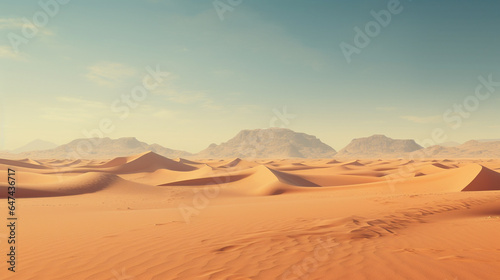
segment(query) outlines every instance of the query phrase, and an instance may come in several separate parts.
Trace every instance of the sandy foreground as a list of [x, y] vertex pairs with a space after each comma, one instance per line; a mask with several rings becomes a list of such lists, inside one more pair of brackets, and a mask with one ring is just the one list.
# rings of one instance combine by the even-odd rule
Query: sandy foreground
[[[171, 160], [150, 152], [134, 156], [105, 160], [0, 160], [0, 200], [2, 227], [0, 231], [0, 279], [110, 279], [114, 280], [151, 279], [497, 279], [500, 273], [500, 160], [410, 160], [406, 159], [337, 161], [329, 159], [317, 160], [249, 160], [233, 159], [192, 161], [183, 159]], [[7, 256], [7, 168], [15, 169], [17, 186], [16, 195], [16, 273], [8, 271]]]

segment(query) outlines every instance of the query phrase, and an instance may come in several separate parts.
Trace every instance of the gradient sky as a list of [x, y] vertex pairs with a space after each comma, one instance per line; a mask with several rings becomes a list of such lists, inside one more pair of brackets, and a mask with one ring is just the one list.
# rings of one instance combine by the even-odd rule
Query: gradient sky
[[[480, 76], [492, 76], [494, 81], [500, 81], [500, 2], [496, 0], [400, 1], [402, 8], [369, 44], [347, 62], [339, 46], [343, 42], [354, 45], [355, 27], [364, 28], [367, 23], [374, 20], [370, 12], [385, 9], [390, 1], [245, 0], [219, 17], [212, 0], [72, 1], [59, 7], [59, 12], [15, 53], [8, 34], [22, 34], [23, 18], [33, 21], [33, 16], [43, 10], [37, 1], [1, 1], [0, 9], [0, 149], [13, 149], [38, 138], [61, 144], [86, 135], [82, 132], [96, 130], [103, 118], [111, 119], [115, 129], [103, 136], [114, 138], [132, 136], [149, 143], [157, 143], [170, 148], [197, 152], [210, 144], [226, 141], [241, 130], [281, 126], [314, 135], [339, 151], [353, 138], [382, 134], [395, 138], [429, 139], [434, 128], [442, 128], [450, 141], [463, 142], [472, 139], [500, 138], [499, 129], [500, 86], [488, 99], [480, 101], [479, 107], [456, 130], [443, 120], [444, 113], [474, 94]], [[111, 110], [111, 104], [140, 84], [148, 67], [157, 67], [170, 76], [124, 119]], [[284, 107], [294, 118], [282, 120]]]

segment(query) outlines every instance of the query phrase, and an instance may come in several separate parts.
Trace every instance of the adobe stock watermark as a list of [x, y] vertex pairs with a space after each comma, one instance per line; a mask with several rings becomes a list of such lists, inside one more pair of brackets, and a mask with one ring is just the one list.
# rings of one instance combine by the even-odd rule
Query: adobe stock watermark
[[388, 27], [392, 20], [394, 15], [400, 14], [405, 9], [401, 3], [400, 0], [389, 0], [387, 4], [387, 8], [379, 11], [378, 12], [373, 10], [370, 13], [373, 19], [365, 24], [363, 29], [357, 26], [353, 28], [355, 33], [353, 40], [353, 45], [344, 41], [340, 43], [340, 48], [348, 64], [352, 62], [352, 56], [355, 54], [360, 54], [362, 50], [368, 47], [374, 38], [378, 36], [382, 31], [382, 29]]
[[[469, 95], [462, 100], [464, 101], [454, 104], [441, 115], [445, 124], [455, 130], [459, 129], [462, 127], [464, 120], [469, 119], [480, 107], [481, 102], [487, 101], [500, 87], [500, 82], [493, 81], [493, 74], [489, 74], [487, 78], [480, 76], [478, 78], [478, 84], [476, 85], [474, 93]], [[418, 162], [413, 160], [415, 160], [430, 158], [432, 155], [432, 151], [428, 149], [422, 149], [411, 153], [410, 154], [408, 159], [415, 161], [411, 163], [398, 168], [398, 172], [387, 176], [385, 178], [390, 187], [392, 192], [395, 192], [395, 184], [403, 182], [414, 177], [414, 174], [417, 169]], [[431, 147], [448, 141], [449, 137], [445, 127], [437, 127], [432, 130], [429, 138], [422, 140], [421, 142], [424, 147]]]
[[493, 81], [493, 75], [489, 74], [487, 78], [480, 76], [478, 78], [479, 82], [475, 89], [474, 94], [467, 96], [461, 103], [453, 105], [453, 108], [445, 111], [443, 115], [443, 120], [455, 130], [459, 129], [462, 125], [463, 121], [471, 117], [472, 113], [478, 110], [482, 101], [485, 101], [490, 98], [492, 94], [496, 92], [496, 88], [500, 87], [500, 82]]
[[[200, 215], [203, 210], [209, 207], [211, 200], [219, 196], [223, 185], [230, 183], [234, 178], [236, 172], [243, 170], [238, 164], [237, 166], [228, 170], [224, 169], [220, 172], [213, 171], [210, 180], [204, 187], [193, 189], [193, 196], [190, 203], [180, 203], [177, 208], [185, 223], [189, 224], [193, 217]], [[264, 147], [265, 143], [261, 140], [267, 136], [266, 140], [271, 140], [267, 138], [273, 135], [264, 135], [264, 130], [259, 130], [256, 135], [252, 135], [252, 137], [247, 137], [237, 150], [238, 156], [249, 160], [258, 158], [259, 153]], [[279, 125], [284, 128], [286, 126], [290, 124], [290, 120], [296, 118], [296, 115], [288, 113], [287, 106], [283, 106], [281, 110], [274, 108], [272, 109], [273, 115], [270, 120], [270, 127], [275, 127]]]
[[192, 217], [200, 215], [201, 211], [207, 208], [210, 204], [210, 200], [216, 198], [220, 193], [222, 184], [230, 182], [230, 177], [228, 174], [227, 176], [213, 177], [214, 182], [214, 186], [204, 187], [201, 189], [193, 189], [193, 196], [192, 200], [191, 205], [184, 203], [179, 203], [178, 209], [185, 223], [188, 224], [191, 222]]
[[41, 31], [45, 27], [49, 24], [50, 20], [56, 16], [60, 11], [62, 6], [67, 4], [72, 0], [41, 0], [37, 3], [40, 9], [34, 13], [30, 19], [23, 17], [21, 20], [23, 21], [23, 25], [20, 33], [10, 32], [6, 35], [15, 53], [20, 53], [20, 45], [25, 45], [29, 43], [31, 39], [35, 38]]
[[314, 272], [318, 269], [320, 264], [326, 262], [330, 257], [333, 251], [333, 249], [340, 244], [332, 240], [320, 240], [318, 245], [316, 245], [310, 255], [306, 257], [296, 264], [287, 269], [278, 279], [281, 280], [287, 280], [306, 279]]
[[237, 6], [241, 5], [244, 1], [245, 0], [214, 0], [213, 3], [214, 8], [220, 20], [220, 21], [224, 21], [225, 17], [224, 14], [228, 12], [233, 12]]
[[[283, 106], [281, 110], [276, 109], [278, 108], [273, 108], [272, 113], [273, 111], [274, 115], [271, 119], [269, 125], [271, 127], [279, 127], [284, 128], [291, 124], [289, 120], [294, 119], [298, 116], [297, 115], [288, 113], [287, 106]], [[278, 124], [279, 121], [279, 126]]]
[[[247, 137], [238, 150], [239, 154], [243, 157], [247, 159], [255, 159], [258, 157], [259, 153], [263, 151], [265, 147], [267, 141], [272, 141], [273, 134], [268, 133], [264, 130], [259, 130], [256, 134], [250, 135], [253, 137]], [[297, 115], [289, 113], [286, 105], [281, 108], [282, 109], [274, 108], [272, 110], [273, 115], [270, 119], [268, 128], [286, 128], [291, 124], [291, 120], [296, 118]], [[263, 138], [265, 141], [262, 141]]]
[[[158, 64], [155, 69], [149, 66], [146, 69], [147, 74], [143, 77], [141, 85], [138, 85], [132, 88], [129, 93], [125, 93], [120, 96], [120, 98], [116, 99], [109, 105], [112, 112], [118, 114], [118, 120], [124, 121], [130, 114], [132, 110], [137, 108], [140, 104], [146, 100], [153, 90], [160, 86], [171, 73], [161, 71]], [[88, 139], [83, 139], [78, 142], [75, 149], [67, 152], [70, 158], [81, 158], [86, 155], [91, 155], [95, 147], [97, 147], [105, 136], [112, 133], [116, 127], [116, 119], [106, 118], [101, 118], [95, 129], [89, 130], [83, 129], [82, 134]]]
[[[110, 104], [110, 108], [113, 113], [120, 113], [118, 119], [122, 121], [126, 119], [130, 114], [131, 110], [137, 108], [141, 102], [146, 100], [150, 93], [152, 91], [162, 84], [166, 77], [170, 75], [168, 72], [164, 72], [160, 70], [159, 65], [157, 65], [155, 70], [149, 66], [146, 69], [147, 74], [143, 77], [141, 85], [138, 85], [132, 88], [129, 94], [123, 94], [117, 99]], [[81, 159], [86, 157], [92, 155], [95, 148], [98, 147], [102, 140], [105, 136], [112, 133], [116, 128], [116, 119], [107, 118], [103, 118], [98, 121], [97, 127], [91, 130], [83, 129], [82, 133], [85, 138], [78, 141], [75, 148], [68, 149], [65, 151], [67, 159]], [[64, 167], [57, 167], [53, 173], [56, 174], [59, 182], [63, 182]]]
[[114, 277], [113, 280], [134, 280], [135, 278], [127, 273], [125, 268], [122, 268], [121, 271], [113, 270], [112, 273]]

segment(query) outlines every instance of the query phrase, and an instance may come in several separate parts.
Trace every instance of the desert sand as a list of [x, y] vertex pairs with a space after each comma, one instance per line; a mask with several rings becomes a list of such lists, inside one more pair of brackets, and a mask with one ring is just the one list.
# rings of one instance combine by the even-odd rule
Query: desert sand
[[[17, 181], [17, 260], [15, 273], [8, 272], [5, 253], [7, 230], [1, 230], [1, 279], [111, 279], [115, 280], [170, 279], [497, 279], [500, 274], [500, 160], [488, 159], [357, 160], [305, 159], [169, 159], [151, 152], [107, 160], [66, 160], [58, 159], [36, 160], [0, 160], [0, 203], [6, 210], [7, 168], [15, 168]], [[4, 222], [8, 211], [0, 211]]]

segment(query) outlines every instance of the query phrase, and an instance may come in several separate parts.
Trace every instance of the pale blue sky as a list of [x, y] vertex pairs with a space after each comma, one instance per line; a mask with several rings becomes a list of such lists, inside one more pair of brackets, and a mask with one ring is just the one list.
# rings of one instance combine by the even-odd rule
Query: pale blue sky
[[[22, 36], [23, 18], [33, 22], [33, 16], [43, 11], [37, 1], [4, 1], [0, 3], [0, 126], [0, 149], [12, 149], [38, 138], [61, 144], [84, 136], [82, 130], [93, 131], [104, 117], [112, 120], [115, 130], [103, 135], [112, 138], [131, 136], [150, 143], [158, 143], [171, 148], [197, 152], [210, 144], [225, 141], [242, 129], [266, 128], [275, 125], [315, 135], [338, 151], [353, 138], [383, 133], [394, 138], [413, 138], [420, 141], [429, 138], [434, 128], [443, 128], [450, 140], [462, 142], [474, 138], [499, 138], [500, 87], [471, 114], [457, 130], [443, 120], [442, 114], [473, 94], [479, 83], [478, 77], [492, 75], [494, 81], [500, 81], [500, 3], [493, 0], [467, 1], [400, 1], [402, 12], [393, 15], [390, 22], [348, 64], [339, 46], [343, 42], [354, 44], [355, 26], [362, 28], [374, 19], [370, 12], [385, 9], [391, 0], [381, 1], [247, 0], [219, 17], [212, 1], [151, 0], [147, 1], [73, 1], [59, 7], [59, 11], [25, 44], [19, 45], [19, 52], [15, 54], [8, 36], [13, 33]], [[139, 85], [146, 74], [145, 68], [158, 66], [170, 74], [169, 78], [133, 110], [125, 120], [110, 109], [112, 103]], [[285, 123], [273, 111], [283, 111], [284, 106], [294, 118]]]

